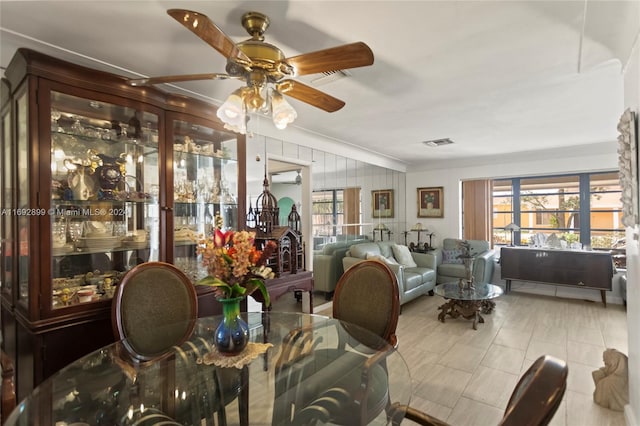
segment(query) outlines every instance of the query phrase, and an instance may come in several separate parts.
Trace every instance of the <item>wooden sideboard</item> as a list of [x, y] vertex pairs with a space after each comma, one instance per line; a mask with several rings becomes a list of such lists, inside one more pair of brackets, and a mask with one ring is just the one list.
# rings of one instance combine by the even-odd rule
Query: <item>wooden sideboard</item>
[[501, 267], [501, 278], [506, 281], [506, 292], [511, 291], [511, 281], [516, 280], [600, 290], [603, 304], [606, 308], [606, 291], [612, 291], [613, 264], [611, 253], [599, 251], [587, 251], [533, 248], [523, 247], [502, 247], [500, 259]]

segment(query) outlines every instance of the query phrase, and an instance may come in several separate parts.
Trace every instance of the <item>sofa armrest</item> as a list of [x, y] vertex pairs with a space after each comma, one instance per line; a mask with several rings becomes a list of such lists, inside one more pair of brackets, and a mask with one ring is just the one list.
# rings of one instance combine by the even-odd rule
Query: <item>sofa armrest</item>
[[360, 262], [364, 261], [364, 259], [358, 258], [357, 257], [345, 256], [342, 260], [344, 272], [345, 272], [352, 266]]
[[334, 291], [335, 287], [335, 268], [333, 264], [332, 265], [333, 256], [331, 255], [318, 254], [313, 257], [313, 265], [314, 289], [325, 292], [329, 292]]
[[411, 254], [414, 261], [419, 267], [427, 268], [431, 269], [435, 271], [437, 267], [437, 258], [432, 252], [428, 253], [422, 253], [412, 252]]
[[491, 283], [495, 266], [495, 253], [493, 250], [489, 250], [475, 257], [473, 268], [473, 274], [476, 282], [485, 283]]
[[442, 248], [435, 248], [434, 250], [430, 251], [429, 255], [430, 254], [435, 257], [436, 261], [436, 266], [441, 265], [443, 261], [443, 257]]

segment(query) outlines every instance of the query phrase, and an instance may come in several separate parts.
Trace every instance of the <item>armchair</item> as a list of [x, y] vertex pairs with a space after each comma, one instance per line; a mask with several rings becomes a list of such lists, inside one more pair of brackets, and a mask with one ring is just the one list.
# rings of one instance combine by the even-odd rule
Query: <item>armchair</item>
[[[447, 282], [457, 281], [461, 278], [465, 278], [465, 268], [462, 260], [456, 257], [462, 253], [459, 243], [463, 240], [451, 238], [445, 238], [441, 248], [438, 248], [431, 252], [436, 257], [437, 269], [437, 274], [436, 281], [438, 285]], [[495, 253], [490, 247], [489, 242], [484, 240], [467, 240], [469, 244], [471, 254], [475, 257], [473, 264], [473, 274], [475, 282], [482, 283], [491, 283], [495, 267]]]

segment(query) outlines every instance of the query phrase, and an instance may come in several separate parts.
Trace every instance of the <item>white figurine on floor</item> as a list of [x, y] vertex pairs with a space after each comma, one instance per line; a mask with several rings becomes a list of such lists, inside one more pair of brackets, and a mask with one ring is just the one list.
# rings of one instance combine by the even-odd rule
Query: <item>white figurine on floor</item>
[[625, 405], [629, 403], [628, 368], [628, 359], [626, 355], [614, 349], [606, 349], [603, 353], [603, 359], [605, 366], [592, 372], [592, 376], [596, 386], [593, 396], [594, 402], [603, 407], [617, 411], [623, 411]]

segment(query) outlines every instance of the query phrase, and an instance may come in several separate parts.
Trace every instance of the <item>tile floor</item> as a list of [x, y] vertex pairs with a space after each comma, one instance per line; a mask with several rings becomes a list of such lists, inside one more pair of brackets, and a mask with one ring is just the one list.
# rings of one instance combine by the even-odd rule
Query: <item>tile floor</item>
[[[608, 346], [627, 353], [627, 333], [626, 314], [622, 305], [608, 304], [607, 309], [600, 303], [540, 295], [514, 291], [497, 299], [495, 312], [484, 316], [485, 322], [474, 331], [469, 320], [447, 318], [443, 324], [437, 320], [438, 308], [443, 302], [443, 298], [424, 296], [403, 306], [398, 326], [399, 350], [410, 367], [413, 383], [412, 405], [456, 426], [473, 426], [496, 425], [501, 417], [509, 397], [519, 378], [537, 357], [543, 354], [550, 354], [566, 360], [569, 366], [568, 384], [564, 399], [551, 423], [555, 426], [625, 426], [624, 414], [599, 407], [591, 400], [594, 386], [591, 376], [592, 371], [602, 366], [602, 353]], [[292, 297], [285, 296], [274, 304], [275, 310], [301, 310]], [[331, 315], [330, 304], [315, 309], [315, 313]], [[320, 294], [315, 298], [316, 304], [324, 302]]]

